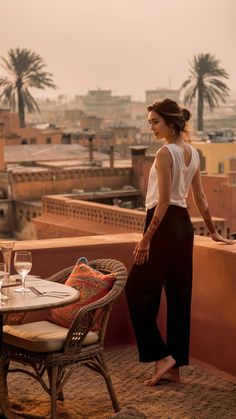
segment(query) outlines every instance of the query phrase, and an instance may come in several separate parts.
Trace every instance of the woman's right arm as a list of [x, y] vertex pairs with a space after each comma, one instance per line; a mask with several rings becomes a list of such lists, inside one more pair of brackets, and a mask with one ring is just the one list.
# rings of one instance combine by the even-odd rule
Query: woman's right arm
[[217, 232], [213, 223], [211, 215], [208, 207], [208, 203], [202, 186], [200, 171], [199, 167], [193, 179], [192, 184], [192, 188], [193, 198], [196, 205], [200, 212], [211, 235], [212, 240], [217, 241], [223, 242], [229, 244], [234, 244], [234, 242], [223, 237]]

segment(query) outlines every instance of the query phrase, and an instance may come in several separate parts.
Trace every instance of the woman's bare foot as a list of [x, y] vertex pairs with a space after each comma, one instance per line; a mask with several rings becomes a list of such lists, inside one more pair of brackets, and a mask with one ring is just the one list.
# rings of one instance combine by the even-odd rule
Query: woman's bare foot
[[180, 375], [179, 368], [172, 368], [162, 375], [161, 380], [164, 380], [177, 383], [180, 383]]
[[171, 369], [172, 369], [176, 362], [172, 356], [170, 355], [156, 362], [156, 369], [155, 373], [151, 379], [149, 379], [145, 380], [144, 384], [148, 386], [155, 386], [158, 382], [163, 376], [165, 374]]

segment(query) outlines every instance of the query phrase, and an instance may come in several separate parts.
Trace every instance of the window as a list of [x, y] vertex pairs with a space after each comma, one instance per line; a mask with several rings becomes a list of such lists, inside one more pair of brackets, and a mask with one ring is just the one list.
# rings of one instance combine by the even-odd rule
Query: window
[[224, 164], [225, 163], [222, 162], [218, 163], [218, 173], [224, 173]]
[[62, 139], [62, 144], [71, 144], [72, 142], [72, 137], [70, 133], [68, 134], [63, 134]]
[[47, 137], [46, 139], [46, 143], [49, 144], [53, 143], [52, 142], [52, 141], [51, 137]]

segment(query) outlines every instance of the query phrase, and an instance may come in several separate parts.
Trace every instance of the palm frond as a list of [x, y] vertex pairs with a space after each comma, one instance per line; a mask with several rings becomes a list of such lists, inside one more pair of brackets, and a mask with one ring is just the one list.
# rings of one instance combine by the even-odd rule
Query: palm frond
[[33, 97], [30, 93], [26, 87], [22, 92], [25, 104], [26, 107], [30, 114], [31, 113], [37, 111], [40, 113], [40, 111], [39, 107], [37, 103]]
[[208, 85], [213, 85], [214, 87], [227, 94], [229, 94], [230, 89], [229, 88], [225, 83], [220, 80], [216, 78], [210, 78], [208, 82], [210, 84]]
[[181, 87], [181, 89], [185, 89], [188, 85], [192, 83], [192, 79], [190, 76], [186, 81], [185, 79], [185, 83], [184, 81]]
[[13, 77], [15, 76], [14, 70], [13, 69], [9, 62], [3, 57], [1, 57], [2, 60], [4, 64], [1, 63], [1, 67], [9, 74]]
[[219, 100], [223, 102], [225, 102], [227, 94], [226, 94], [222, 91], [215, 88], [216, 87], [209, 86], [208, 89], [209, 93], [216, 99], [217, 105], [218, 107], [219, 103]]
[[38, 88], [39, 89], [43, 89], [46, 87], [56, 88], [56, 85], [54, 84], [50, 73], [44, 72], [39, 72], [37, 73], [29, 74], [28, 79], [29, 86]]
[[13, 84], [7, 83], [9, 84], [5, 84], [4, 88], [0, 94], [0, 99], [2, 99], [3, 106], [9, 106], [14, 111], [16, 107], [16, 94], [15, 87], [11, 85]]
[[196, 96], [196, 90], [197, 92], [196, 86], [191, 85], [185, 92], [184, 99], [185, 106], [186, 105], [191, 105]]
[[211, 90], [208, 90], [204, 91], [203, 95], [204, 99], [208, 104], [211, 112], [214, 108], [218, 106], [218, 102], [217, 98], [214, 93], [214, 92], [209, 91]]

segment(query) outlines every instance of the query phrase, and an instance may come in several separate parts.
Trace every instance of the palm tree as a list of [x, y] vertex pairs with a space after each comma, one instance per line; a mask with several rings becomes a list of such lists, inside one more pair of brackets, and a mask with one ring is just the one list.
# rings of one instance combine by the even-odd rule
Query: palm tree
[[193, 61], [190, 65], [190, 75], [186, 81], [182, 84], [181, 89], [185, 90], [184, 97], [184, 103], [190, 105], [197, 95], [197, 116], [198, 122], [197, 127], [199, 131], [203, 131], [204, 102], [208, 103], [211, 112], [214, 108], [219, 106], [219, 100], [225, 102], [225, 97], [229, 95], [229, 88], [221, 79], [223, 78], [228, 79], [229, 77], [228, 72], [219, 66], [219, 61], [212, 54], [200, 54], [193, 57]]
[[25, 108], [30, 112], [40, 111], [38, 105], [28, 89], [30, 87], [41, 89], [48, 87], [55, 89], [56, 87], [52, 79], [52, 74], [44, 70], [46, 66], [42, 58], [37, 54], [28, 49], [23, 49], [17, 48], [8, 50], [8, 59], [1, 57], [4, 64], [0, 65], [9, 73], [9, 77], [0, 78], [0, 98], [2, 101], [3, 106], [9, 106], [14, 112], [17, 106], [20, 124], [21, 129], [25, 127]]

